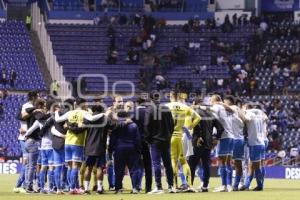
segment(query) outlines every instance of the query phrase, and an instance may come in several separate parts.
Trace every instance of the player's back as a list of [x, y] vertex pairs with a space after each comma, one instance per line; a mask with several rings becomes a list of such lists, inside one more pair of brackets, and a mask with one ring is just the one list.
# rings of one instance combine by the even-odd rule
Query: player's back
[[238, 112], [239, 108], [236, 106], [232, 106], [231, 108], [235, 111], [233, 115], [232, 122], [232, 127], [233, 131], [234, 139], [244, 139], [243, 133], [244, 129], [244, 125], [245, 126], [242, 120], [239, 116]]
[[264, 145], [264, 140], [265, 136], [264, 129], [264, 125], [266, 118], [265, 113], [262, 111], [258, 109], [250, 109], [246, 111], [246, 116], [248, 120], [247, 125], [248, 140], [248, 144], [251, 146], [260, 145]]
[[226, 111], [226, 110], [223, 105], [217, 104], [216, 104], [211, 107], [213, 114], [216, 118], [222, 125], [224, 129], [224, 131], [222, 135], [221, 136], [222, 140], [224, 138], [234, 138], [233, 131], [233, 113]]
[[183, 133], [183, 128], [185, 124], [185, 122], [188, 116], [191, 115], [191, 108], [188, 106], [180, 102], [171, 102], [165, 105], [171, 110], [169, 111], [171, 111], [175, 126], [174, 127], [174, 131], [173, 135], [181, 137]]
[[[66, 137], [65, 144], [71, 145], [84, 146], [85, 141], [86, 131], [82, 131], [82, 133], [76, 133], [70, 130], [68, 130]], [[84, 113], [87, 111], [81, 110], [71, 110], [73, 111], [69, 111], [69, 113], [68, 122], [72, 124], [78, 124], [76, 125], [83, 124], [84, 120]]]

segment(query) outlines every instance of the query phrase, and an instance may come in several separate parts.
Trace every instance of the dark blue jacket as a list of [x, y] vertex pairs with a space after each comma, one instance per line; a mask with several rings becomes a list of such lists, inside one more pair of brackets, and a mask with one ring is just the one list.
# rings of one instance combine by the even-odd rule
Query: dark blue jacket
[[136, 112], [133, 114], [135, 115], [133, 119], [133, 121], [137, 124], [141, 138], [142, 142], [143, 141], [145, 140], [144, 127], [145, 115], [146, 111], [146, 107], [144, 106], [139, 106], [136, 108]]
[[138, 152], [142, 151], [141, 150], [141, 140], [140, 135], [137, 124], [132, 122], [132, 123], [122, 125], [115, 128], [112, 132], [110, 136], [110, 139], [109, 146], [108, 150], [110, 154], [115, 151], [118, 150], [122, 151], [124, 149], [133, 149]]

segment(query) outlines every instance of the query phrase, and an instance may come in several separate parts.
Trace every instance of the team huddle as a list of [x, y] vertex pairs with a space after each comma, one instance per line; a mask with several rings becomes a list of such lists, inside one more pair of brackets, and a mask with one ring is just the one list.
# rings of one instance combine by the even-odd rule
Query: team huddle
[[[130, 101], [124, 102], [122, 96], [113, 96], [112, 101], [112, 106], [106, 108], [101, 98], [90, 101], [80, 98], [66, 100], [62, 102], [49, 97], [45, 98], [40, 98], [37, 92], [28, 92], [28, 102], [23, 105], [16, 117], [20, 120], [19, 139], [23, 154], [23, 167], [13, 192], [20, 193], [62, 194], [66, 192], [73, 195], [82, 194], [90, 195], [92, 190], [99, 194], [105, 193], [103, 181], [105, 172], [108, 178], [107, 190], [112, 190], [119, 195], [123, 190], [123, 178], [127, 172], [131, 179], [131, 194], [138, 194], [144, 189], [146, 194], [161, 194], [166, 192], [162, 186], [162, 169], [164, 169], [168, 187], [167, 193], [188, 192], [208, 192], [210, 175], [211, 159], [211, 152], [215, 149], [218, 158], [221, 186], [212, 191], [217, 192], [225, 192], [249, 190], [253, 178], [256, 178], [257, 186], [252, 190], [261, 192], [264, 187], [264, 181], [265, 171], [264, 166], [265, 152], [268, 144], [267, 135], [267, 116], [258, 106], [231, 96], [225, 96], [223, 100], [218, 94], [203, 99], [199, 98], [194, 99], [192, 105], [187, 104], [187, 95], [178, 91], [170, 91], [170, 103], [161, 103], [159, 93], [152, 93], [149, 98], [138, 97], [136, 102]], [[200, 177], [201, 186], [195, 190], [194, 182], [196, 174]], [[250, 159], [249, 167], [245, 176], [242, 167], [248, 164]], [[142, 187], [142, 180], [145, 176], [145, 188]], [[155, 188], [151, 188], [154, 174]], [[233, 179], [233, 169], [236, 173]]]

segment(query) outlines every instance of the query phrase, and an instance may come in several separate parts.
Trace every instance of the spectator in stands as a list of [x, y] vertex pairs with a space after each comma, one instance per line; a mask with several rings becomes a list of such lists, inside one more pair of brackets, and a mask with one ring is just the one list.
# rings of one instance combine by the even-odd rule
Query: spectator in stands
[[29, 32], [31, 29], [32, 17], [29, 13], [26, 17], [26, 26]]
[[0, 118], [2, 118], [4, 113], [3, 103], [1, 101], [0, 103]]
[[4, 144], [0, 144], [0, 157], [5, 157], [5, 153], [7, 149], [7, 148], [2, 145]]
[[299, 154], [298, 150], [296, 146], [292, 147], [291, 146], [290, 153], [290, 165], [295, 166], [296, 162], [296, 160]]
[[230, 21], [229, 16], [228, 14], [227, 14], [224, 19], [224, 23], [222, 24], [222, 28], [223, 32], [228, 33], [233, 31], [233, 26]]
[[8, 91], [6, 89], [2, 89], [1, 91], [0, 89], [0, 99], [1, 99], [5, 100], [8, 95]]
[[58, 91], [60, 87], [60, 86], [56, 80], [54, 80], [51, 84], [51, 94], [52, 94], [57, 97], [58, 95]]
[[116, 51], [114, 48], [110, 48], [108, 51], [107, 59], [106, 60], [107, 64], [113, 65], [117, 63], [118, 55], [117, 49]]
[[17, 74], [15, 70], [13, 69], [12, 69], [10, 77], [10, 83], [11, 87], [14, 87], [15, 86], [15, 82], [17, 78]]
[[5, 68], [2, 68], [1, 80], [0, 83], [3, 83], [1, 84], [6, 85], [7, 81], [7, 73]]
[[127, 56], [126, 61], [131, 64], [137, 64], [139, 61], [139, 52], [135, 50], [132, 48], [131, 48], [128, 53]]

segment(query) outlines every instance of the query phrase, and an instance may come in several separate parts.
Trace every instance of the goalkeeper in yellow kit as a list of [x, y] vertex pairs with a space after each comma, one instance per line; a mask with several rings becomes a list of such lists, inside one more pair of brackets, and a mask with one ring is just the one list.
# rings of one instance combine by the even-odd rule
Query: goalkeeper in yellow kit
[[173, 134], [171, 140], [171, 156], [172, 166], [174, 174], [174, 179], [177, 188], [177, 178], [179, 169], [178, 168], [178, 162], [182, 166], [184, 175], [189, 177], [191, 174], [189, 166], [184, 155], [182, 139], [184, 134], [184, 129], [192, 130], [201, 120], [200, 116], [195, 112], [189, 106], [184, 103], [186, 95], [172, 91], [170, 94], [170, 103], [166, 104], [166, 105], [171, 111], [174, 121], [175, 126]]

